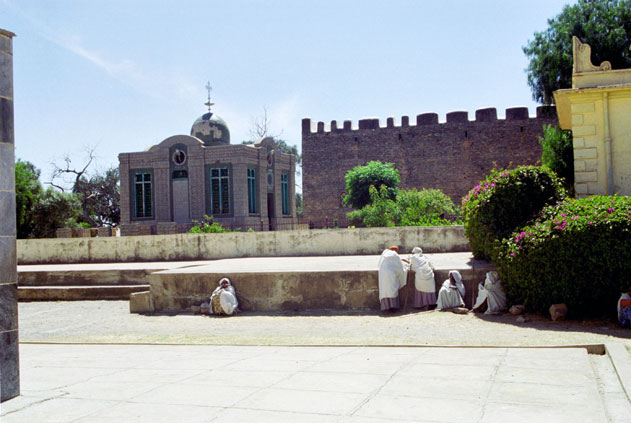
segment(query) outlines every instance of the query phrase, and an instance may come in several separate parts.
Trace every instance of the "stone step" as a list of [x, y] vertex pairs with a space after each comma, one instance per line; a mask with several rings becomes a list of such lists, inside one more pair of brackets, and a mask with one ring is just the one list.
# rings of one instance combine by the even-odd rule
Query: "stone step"
[[147, 268], [110, 268], [101, 265], [89, 266], [56, 265], [51, 266], [18, 266], [18, 285], [23, 287], [46, 286], [93, 286], [116, 285], [144, 285], [149, 284], [149, 280], [148, 275], [156, 271], [165, 270], [169, 268], [168, 266], [162, 266]]
[[119, 285], [115, 286], [107, 285], [96, 285], [92, 286], [18, 286], [18, 301], [74, 301], [97, 300], [129, 300], [131, 293], [146, 291], [149, 289], [149, 285]]

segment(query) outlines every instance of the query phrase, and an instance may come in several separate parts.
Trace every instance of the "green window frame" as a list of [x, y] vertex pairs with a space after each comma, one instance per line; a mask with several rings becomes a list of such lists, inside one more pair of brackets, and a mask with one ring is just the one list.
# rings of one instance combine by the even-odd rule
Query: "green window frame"
[[153, 188], [152, 190], [153, 181], [152, 172], [148, 171], [136, 171], [133, 178], [134, 190], [134, 218], [153, 218]]
[[214, 216], [231, 214], [231, 209], [230, 199], [231, 197], [230, 176], [229, 167], [218, 167], [216, 168], [210, 168], [209, 172], [210, 198], [210, 213]]
[[282, 209], [282, 215], [290, 215], [289, 190], [289, 174], [286, 172], [281, 172], [281, 187]]
[[248, 168], [247, 171], [248, 193], [248, 210], [251, 215], [257, 213], [257, 187], [256, 168]]

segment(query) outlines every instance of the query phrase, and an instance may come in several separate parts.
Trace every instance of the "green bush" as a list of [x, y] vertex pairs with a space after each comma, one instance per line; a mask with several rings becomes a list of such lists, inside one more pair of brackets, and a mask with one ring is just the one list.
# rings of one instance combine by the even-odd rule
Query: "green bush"
[[575, 317], [583, 315], [598, 315], [615, 312], [616, 302], [622, 292], [626, 292], [631, 284], [631, 198], [619, 196], [596, 196], [583, 199], [571, 199], [554, 206], [546, 207], [533, 223], [520, 229], [502, 242], [495, 261], [509, 299], [514, 303], [522, 303], [532, 310], [544, 312], [554, 303], [566, 303], [570, 311]]
[[472, 252], [476, 258], [493, 259], [493, 250], [501, 240], [523, 225], [538, 214], [545, 206], [555, 204], [566, 197], [566, 192], [561, 183], [560, 179], [550, 169], [532, 166], [522, 166], [512, 170], [493, 170], [480, 184], [476, 186], [463, 198], [462, 207], [465, 229], [465, 234], [469, 241]]
[[345, 176], [347, 194], [344, 198], [344, 203], [349, 206], [355, 209], [360, 209], [371, 203], [370, 187], [375, 186], [378, 190], [382, 185], [386, 187], [388, 198], [394, 199], [398, 191], [397, 187], [400, 181], [399, 174], [393, 163], [384, 163], [377, 161], [370, 161], [364, 166], [357, 166], [348, 172]]
[[203, 233], [215, 233], [234, 232], [230, 229], [224, 227], [216, 222], [213, 222], [213, 217], [211, 216], [205, 215], [203, 220], [200, 222], [193, 219], [194, 226], [190, 229], [189, 229], [188, 233], [194, 233], [198, 234]]
[[410, 190], [399, 190], [395, 200], [392, 200], [386, 187], [382, 185], [379, 192], [374, 186], [370, 186], [371, 202], [360, 210], [355, 210], [347, 214], [347, 219], [354, 224], [362, 223], [368, 227], [415, 226], [439, 226], [450, 225], [459, 223], [458, 221], [454, 222], [445, 219], [445, 215], [456, 216], [457, 212], [455, 206], [449, 197], [440, 191], [435, 189], [418, 191], [414, 189]]

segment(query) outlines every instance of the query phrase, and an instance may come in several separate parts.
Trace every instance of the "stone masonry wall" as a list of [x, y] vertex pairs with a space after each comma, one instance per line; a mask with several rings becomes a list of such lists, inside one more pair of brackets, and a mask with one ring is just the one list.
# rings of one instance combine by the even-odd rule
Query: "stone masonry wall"
[[17, 273], [16, 238], [16, 222], [14, 156], [13, 80], [12, 33], [0, 29], [0, 403], [20, 394], [19, 376], [18, 341]]
[[408, 116], [401, 117], [401, 126], [395, 126], [393, 118], [388, 118], [384, 128], [378, 119], [365, 119], [358, 121], [358, 129], [352, 128], [352, 121], [345, 121], [341, 128], [335, 120], [326, 128], [324, 122], [313, 124], [310, 118], [302, 119], [302, 130], [304, 218], [315, 223], [336, 220], [343, 222], [346, 215], [351, 209], [342, 205], [342, 199], [345, 194], [345, 174], [354, 167], [375, 160], [394, 163], [401, 177], [400, 187], [404, 189], [440, 189], [459, 205], [463, 196], [495, 167], [515, 166], [525, 164], [540, 164], [541, 147], [537, 138], [543, 134], [542, 127], [547, 124], [557, 125], [557, 119], [554, 107], [537, 107], [536, 117], [530, 117], [527, 107], [506, 108], [506, 119], [498, 119], [496, 108], [479, 109], [475, 113], [475, 120], [470, 122], [467, 111], [449, 112], [445, 123], [439, 123], [437, 113], [420, 114], [416, 118], [416, 124], [411, 124]]

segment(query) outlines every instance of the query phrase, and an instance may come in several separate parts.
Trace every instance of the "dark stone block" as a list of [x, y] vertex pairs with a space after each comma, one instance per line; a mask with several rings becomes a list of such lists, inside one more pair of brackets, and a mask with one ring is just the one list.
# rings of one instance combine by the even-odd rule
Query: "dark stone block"
[[346, 130], [352, 130], [352, 121], [349, 120], [345, 120], [343, 125], [343, 129]]
[[12, 191], [0, 191], [0, 216], [3, 216], [0, 220], [0, 236], [16, 236], [16, 216], [15, 193]]
[[14, 164], [15, 160], [14, 155], [14, 148], [12, 144], [6, 144], [0, 143], [0, 191], [13, 191], [15, 186], [14, 174]]
[[423, 125], [427, 125], [438, 124], [439, 122], [437, 113], [422, 113], [424, 114], [419, 114], [416, 119], [417, 123], [416, 123], [418, 126]]
[[392, 117], [388, 117], [386, 126], [389, 128], [393, 128], [394, 126], [394, 118]]
[[379, 119], [376, 119], [373, 118], [369, 119], [363, 119], [359, 120], [359, 129], [377, 129], [381, 126], [380, 125]]
[[17, 282], [17, 270], [16, 247], [16, 241], [14, 237], [8, 236], [0, 236], [0, 282]]
[[311, 119], [309, 118], [306, 118], [302, 119], [302, 133], [305, 134], [310, 134], [311, 132]]
[[0, 332], [0, 403], [19, 395], [20, 391], [19, 380], [19, 354], [18, 333], [17, 329], [12, 331]]
[[325, 126], [324, 122], [318, 122], [317, 125], [317, 132], [320, 133], [324, 133]]
[[468, 123], [469, 121], [468, 116], [468, 112], [466, 111], [455, 111], [453, 112], [447, 113], [446, 117], [447, 123]]
[[409, 127], [409, 116], [402, 116], [401, 121], [401, 126], [404, 127]]
[[538, 106], [536, 109], [536, 114], [537, 118], [550, 118], [552, 119], [557, 117], [556, 108], [555, 106], [547, 105], [543, 106]]
[[515, 107], [513, 108], [507, 108], [506, 111], [506, 120], [519, 120], [528, 119], [529, 117], [529, 112], [527, 107]]
[[0, 142], [12, 144], [14, 143], [14, 133], [13, 110], [13, 101], [5, 98], [0, 98]]
[[336, 120], [332, 120], [330, 124], [331, 131], [336, 131], [338, 128], [337, 122]]
[[0, 332], [12, 330], [17, 330], [18, 326], [18, 306], [17, 283], [6, 283], [0, 284]]
[[477, 122], [492, 122], [497, 120], [497, 112], [496, 108], [486, 108], [484, 109], [480, 109], [476, 110], [475, 116]]

